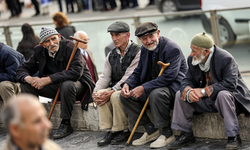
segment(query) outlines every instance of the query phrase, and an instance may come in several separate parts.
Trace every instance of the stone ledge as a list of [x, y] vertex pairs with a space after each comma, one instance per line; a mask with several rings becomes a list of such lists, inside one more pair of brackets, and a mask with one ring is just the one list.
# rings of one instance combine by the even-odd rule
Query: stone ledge
[[[195, 115], [193, 121], [193, 127], [194, 135], [197, 137], [203, 138], [220, 139], [226, 139], [225, 135], [224, 124], [222, 117], [217, 113], [206, 113], [199, 115]], [[99, 116], [98, 109], [94, 108], [92, 104], [90, 104], [89, 109], [88, 111], [83, 111], [80, 104], [74, 104], [74, 109], [72, 113], [71, 123], [75, 131], [76, 130], [81, 130], [100, 131], [99, 126]], [[238, 118], [241, 138], [246, 141], [250, 141], [250, 117], [246, 117], [242, 114], [238, 116]], [[56, 104], [54, 111], [52, 115], [51, 120], [54, 129], [57, 129], [60, 124], [61, 121], [60, 116], [60, 104]], [[52, 105], [52, 103], [45, 103], [44, 105], [49, 115], [49, 113], [50, 109]], [[140, 125], [135, 132], [144, 132], [144, 128]], [[178, 131], [174, 131], [174, 134], [178, 135], [179, 133]], [[3, 102], [0, 102], [0, 107], [2, 110], [1, 106], [3, 106]], [[132, 130], [133, 126], [132, 128], [131, 123], [129, 129]], [[0, 128], [2, 125], [1, 120], [0, 122]], [[147, 114], [149, 114], [148, 111]]]

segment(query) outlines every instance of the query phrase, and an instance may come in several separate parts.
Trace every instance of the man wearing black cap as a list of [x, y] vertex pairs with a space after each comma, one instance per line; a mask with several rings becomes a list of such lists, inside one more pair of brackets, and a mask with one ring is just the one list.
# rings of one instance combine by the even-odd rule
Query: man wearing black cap
[[192, 120], [194, 112], [202, 113], [205, 112], [218, 112], [224, 119], [225, 133], [228, 138], [228, 142], [226, 146], [226, 150], [232, 150], [239, 149], [241, 145], [241, 139], [239, 133], [239, 126], [237, 117], [237, 113], [245, 112], [249, 114], [250, 110], [250, 92], [243, 80], [239, 71], [238, 66], [233, 56], [226, 51], [214, 45], [212, 39], [205, 32], [194, 35], [190, 45], [191, 51], [190, 55], [188, 58], [188, 64], [189, 68], [187, 74], [182, 82], [180, 90], [176, 94], [172, 123], [172, 129], [182, 131], [181, 134], [174, 143], [168, 145], [168, 149], [177, 149], [196, 141], [192, 129]]
[[120, 101], [120, 91], [121, 89], [120, 84], [124, 82], [131, 74], [138, 63], [140, 55], [140, 46], [129, 39], [130, 35], [129, 31], [130, 31], [129, 25], [125, 22], [121, 21], [117, 21], [110, 25], [107, 30], [110, 34], [116, 48], [115, 48], [110, 52], [108, 54], [104, 66], [103, 72], [100, 77], [96, 84], [96, 86], [92, 95], [94, 101], [98, 106], [99, 111], [99, 115], [100, 129], [105, 129], [109, 131], [104, 138], [96, 144], [99, 146], [110, 144], [118, 144], [126, 141], [129, 135], [128, 126], [128, 118], [123, 106]]
[[[139, 64], [130, 77], [123, 83], [123, 87], [121, 91], [121, 101], [133, 125], [135, 124], [146, 100], [149, 96], [149, 105], [155, 124], [152, 123], [147, 115], [143, 114], [139, 124], [144, 126], [146, 131], [140, 139], [133, 141], [132, 145], [142, 145], [154, 140], [157, 139], [155, 142], [151, 143], [150, 148], [156, 148], [163, 147], [175, 141], [175, 138], [170, 127], [171, 123], [170, 110], [173, 108], [175, 93], [179, 90], [181, 82], [185, 75], [187, 68], [185, 58], [180, 48], [176, 43], [165, 37], [159, 35], [160, 31], [155, 23], [151, 22], [147, 22], [138, 26], [134, 34], [140, 39], [143, 44], [141, 48], [141, 54]], [[170, 66], [165, 69], [162, 75], [158, 77], [161, 66], [157, 65], [157, 61], [161, 61], [165, 63], [170, 63]], [[160, 127], [162, 129], [161, 134], [159, 131]]]
[[[55, 98], [55, 96], [60, 85], [60, 94], [59, 99], [61, 102], [61, 115], [62, 121], [59, 128], [52, 138], [57, 139], [62, 138], [72, 133], [73, 131], [70, 121], [75, 100], [80, 100], [82, 105], [82, 109], [87, 110], [89, 101], [92, 101], [91, 93], [95, 85], [93, 81], [86, 63], [83, 58], [80, 54], [80, 50], [78, 48], [71, 62], [69, 69], [65, 70], [70, 57], [74, 47], [74, 43], [72, 41], [68, 40], [63, 37], [53, 28], [47, 27], [48, 28], [43, 27], [40, 33], [40, 45], [36, 46], [34, 50], [34, 54], [30, 57], [31, 58], [18, 68], [17, 73], [17, 78], [21, 83], [20, 87], [22, 93], [29, 93], [37, 96], [39, 95], [51, 98]], [[32, 77], [32, 76], [39, 71], [39, 77]], [[84, 96], [86, 92], [86, 96]]]

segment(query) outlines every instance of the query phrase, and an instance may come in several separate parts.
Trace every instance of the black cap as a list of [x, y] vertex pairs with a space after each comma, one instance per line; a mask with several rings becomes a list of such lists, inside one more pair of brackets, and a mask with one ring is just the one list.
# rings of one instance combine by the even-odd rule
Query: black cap
[[112, 24], [108, 27], [107, 32], [113, 32], [117, 33], [124, 32], [129, 32], [130, 30], [129, 26], [126, 22], [122, 21], [116, 21], [116, 22]]
[[147, 22], [140, 24], [137, 28], [135, 32], [135, 36], [139, 37], [139, 38], [146, 35], [150, 34], [158, 30], [158, 28], [157, 24], [156, 24], [153, 22]]

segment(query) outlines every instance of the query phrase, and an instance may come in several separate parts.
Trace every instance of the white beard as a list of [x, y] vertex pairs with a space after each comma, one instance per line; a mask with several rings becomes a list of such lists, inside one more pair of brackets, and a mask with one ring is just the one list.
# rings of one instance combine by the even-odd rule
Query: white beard
[[148, 47], [147, 45], [145, 46], [144, 44], [144, 47], [150, 51], [154, 51], [157, 47], [159, 43], [159, 42], [158, 38], [156, 42], [154, 42], [153, 41], [154, 45], [153, 47]]
[[[200, 58], [199, 58], [195, 56], [193, 56], [192, 63], [193, 66], [195, 66], [199, 64], [204, 60], [205, 57], [202, 53], [200, 56]], [[196, 60], [193, 59], [196, 58]]]

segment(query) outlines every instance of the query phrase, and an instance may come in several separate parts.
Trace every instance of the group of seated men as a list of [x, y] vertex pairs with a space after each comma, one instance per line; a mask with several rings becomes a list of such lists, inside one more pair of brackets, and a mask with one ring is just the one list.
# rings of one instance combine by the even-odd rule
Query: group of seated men
[[[68, 70], [65, 70], [74, 46], [73, 42], [64, 38], [53, 28], [47, 27], [42, 28], [40, 35], [40, 45], [36, 46], [34, 53], [25, 63], [23, 56], [5, 44], [1, 43], [0, 48], [1, 61], [8, 61], [11, 57], [16, 63], [16, 68], [9, 69], [9, 65], [1, 66], [0, 89], [0, 96], [5, 100], [6, 91], [11, 91], [14, 93], [28, 93], [37, 96], [42, 96], [54, 98], [59, 87], [60, 87], [61, 115], [62, 120], [60, 126], [51, 138], [57, 139], [65, 137], [72, 133], [73, 129], [70, 123], [73, 107], [75, 100], [80, 101], [83, 110], [88, 110], [88, 103], [93, 101], [98, 107], [100, 129], [108, 131], [104, 138], [96, 144], [99, 146], [121, 144], [127, 140], [130, 134], [128, 127], [128, 120], [134, 126], [147, 99], [149, 100], [149, 104], [146, 108], [150, 110], [153, 118], [153, 123], [145, 112], [141, 118], [139, 125], [143, 125], [145, 129], [145, 133], [138, 139], [133, 141], [131, 145], [143, 145], [149, 142], [154, 141], [150, 144], [150, 148], [158, 148], [167, 146], [170, 149], [177, 149], [196, 141], [192, 129], [192, 119], [195, 112], [201, 113], [206, 112], [218, 112], [224, 119], [225, 133], [228, 138], [226, 149], [239, 149], [241, 145], [237, 115], [243, 112], [249, 115], [250, 109], [250, 92], [242, 78], [235, 60], [231, 54], [215, 45], [209, 35], [204, 32], [196, 35], [192, 38], [190, 46], [191, 52], [187, 60], [187, 63], [180, 47], [173, 41], [160, 35], [160, 31], [156, 23], [152, 22], [147, 22], [143, 23], [137, 27], [135, 34], [141, 42], [142, 46], [139, 45], [130, 40], [130, 27], [125, 21], [116, 21], [109, 26], [107, 30], [110, 34], [115, 46], [108, 54], [105, 61], [103, 71], [98, 80], [97, 74], [93, 72], [93, 68], [89, 64], [93, 65], [85, 53], [87, 52], [84, 47], [77, 49]], [[157, 64], [158, 60], [164, 63], [170, 63], [170, 66], [166, 68], [160, 76], [158, 75], [163, 66]], [[171, 129], [180, 130], [181, 133], [176, 139]], [[173, 117], [171, 122], [170, 110], [173, 110]], [[14, 74], [11, 79], [10, 73]]]

